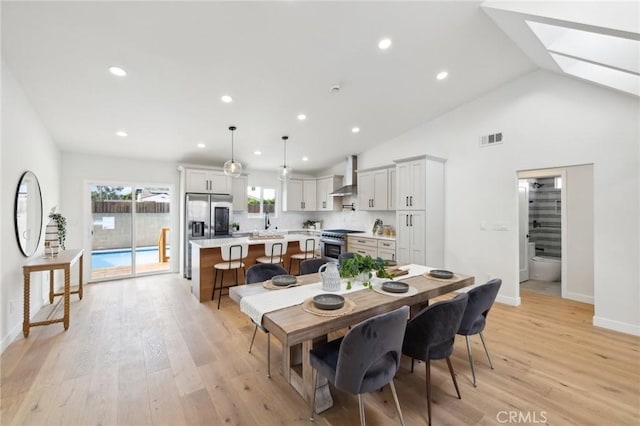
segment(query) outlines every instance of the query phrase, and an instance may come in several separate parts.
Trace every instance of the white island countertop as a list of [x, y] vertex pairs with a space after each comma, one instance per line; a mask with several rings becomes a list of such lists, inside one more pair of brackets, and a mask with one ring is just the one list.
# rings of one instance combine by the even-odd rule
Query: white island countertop
[[371, 238], [381, 240], [395, 241], [397, 237], [393, 236], [386, 236], [379, 234], [374, 234], [371, 232], [361, 232], [359, 233], [351, 233], [347, 235], [350, 237], [355, 238], [360, 237]]
[[[301, 230], [299, 231], [293, 230], [269, 232], [263, 232], [256, 236], [240, 236], [224, 238], [220, 238], [196, 240], [192, 240], [191, 244], [195, 247], [202, 249], [213, 248], [218, 248], [227, 244], [236, 243], [236, 244], [245, 243], [252, 245], [264, 244], [271, 241], [274, 242], [282, 241], [293, 242], [297, 242], [309, 238], [313, 238], [313, 236], [306, 233], [309, 230]], [[277, 235], [283, 236], [281, 238], [273, 238]], [[314, 233], [312, 229], [309, 233]], [[263, 236], [265, 238], [259, 238]]]

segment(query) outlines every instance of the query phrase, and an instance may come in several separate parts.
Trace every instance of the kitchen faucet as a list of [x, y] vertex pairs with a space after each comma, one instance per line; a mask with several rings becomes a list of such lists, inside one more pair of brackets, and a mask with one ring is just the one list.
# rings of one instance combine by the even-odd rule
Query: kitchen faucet
[[264, 227], [265, 230], [268, 230], [270, 226], [269, 213], [267, 212], [265, 212], [264, 216], [265, 220]]

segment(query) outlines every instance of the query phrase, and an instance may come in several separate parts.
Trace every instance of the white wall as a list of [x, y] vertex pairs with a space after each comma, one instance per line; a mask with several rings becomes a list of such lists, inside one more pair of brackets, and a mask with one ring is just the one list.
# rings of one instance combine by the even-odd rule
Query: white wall
[[[2, 238], [0, 244], [1, 253], [0, 260], [1, 313], [0, 318], [1, 351], [21, 332], [23, 309], [23, 284], [22, 265], [29, 260], [22, 255], [15, 237], [14, 222], [14, 198], [20, 176], [27, 170], [33, 171], [39, 180], [43, 199], [43, 226], [48, 220], [47, 215], [51, 208], [56, 205], [60, 208], [59, 198], [60, 184], [60, 154], [56, 145], [44, 127], [37, 113], [32, 107], [19, 84], [14, 78], [6, 64], [2, 60], [2, 136], [0, 164], [2, 188], [0, 215], [5, 220], [0, 220]], [[31, 278], [31, 301], [30, 310], [32, 314], [39, 310], [44, 300], [43, 287], [48, 281], [48, 276], [44, 273], [32, 273]], [[43, 235], [40, 246], [32, 258], [43, 255]], [[13, 310], [8, 309], [12, 303]]]
[[[446, 158], [445, 264], [448, 268], [474, 274], [480, 283], [491, 277], [501, 277], [504, 283], [498, 300], [518, 305], [518, 212], [517, 171], [533, 169], [594, 163], [594, 289], [595, 309], [594, 324], [630, 333], [640, 334], [640, 321], [639, 218], [639, 119], [640, 107], [638, 98], [544, 71], [536, 71], [499, 88], [436, 119], [359, 155], [359, 167], [366, 168], [388, 163], [390, 151], [396, 159], [424, 154]], [[478, 148], [479, 136], [503, 131], [504, 144], [486, 148]], [[507, 231], [495, 231], [494, 226], [507, 226]]]
[[[124, 183], [146, 185], [172, 185], [172, 220], [171, 229], [175, 231], [170, 233], [172, 247], [179, 247], [179, 177], [178, 164], [173, 162], [142, 160], [62, 152], [62, 187], [61, 195], [64, 214], [67, 218], [67, 247], [85, 247], [84, 263], [85, 271], [89, 271], [90, 256], [86, 255], [87, 251], [91, 249], [91, 231], [90, 196], [86, 186], [88, 182], [111, 184]], [[179, 257], [171, 256], [171, 263], [172, 270], [178, 271]], [[122, 155], [126, 156], [126, 145], [123, 145]], [[85, 272], [84, 281], [88, 281], [89, 275]]]

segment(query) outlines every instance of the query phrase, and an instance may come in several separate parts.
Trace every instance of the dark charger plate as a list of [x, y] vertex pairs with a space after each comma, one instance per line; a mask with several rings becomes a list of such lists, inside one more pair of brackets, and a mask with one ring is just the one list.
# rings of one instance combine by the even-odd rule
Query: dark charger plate
[[295, 284], [297, 282], [297, 278], [295, 276], [289, 275], [277, 275], [271, 278], [271, 280], [274, 285], [279, 286], [287, 286]]
[[445, 279], [449, 279], [453, 277], [454, 276], [453, 272], [445, 270], [434, 269], [429, 272], [429, 276], [430, 275], [436, 278]]
[[409, 285], [405, 283], [401, 282], [391, 281], [387, 281], [382, 284], [381, 288], [385, 291], [393, 293], [404, 293], [408, 292], [409, 288]]
[[335, 294], [321, 294], [314, 296], [312, 300], [315, 307], [319, 309], [326, 310], [334, 310], [342, 308], [345, 304], [345, 300], [343, 296]]

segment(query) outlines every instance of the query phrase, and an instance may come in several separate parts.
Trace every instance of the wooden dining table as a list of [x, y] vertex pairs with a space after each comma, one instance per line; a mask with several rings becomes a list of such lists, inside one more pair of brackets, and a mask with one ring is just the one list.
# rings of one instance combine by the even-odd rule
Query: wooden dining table
[[[445, 280], [434, 278], [426, 274], [422, 274], [401, 280], [415, 289], [414, 294], [401, 297], [384, 294], [365, 287], [358, 291], [348, 293], [343, 296], [355, 304], [355, 308], [352, 312], [338, 316], [319, 316], [304, 310], [300, 304], [265, 313], [262, 317], [262, 326], [283, 344], [282, 373], [286, 379], [305, 401], [309, 401], [313, 391], [317, 392], [315, 410], [319, 413], [331, 407], [333, 403], [326, 379], [319, 377], [317, 387], [313, 390], [312, 370], [309, 353], [312, 348], [326, 342], [328, 334], [347, 328], [373, 316], [391, 311], [405, 305], [410, 306], [412, 316], [428, 304], [429, 300], [436, 297], [474, 284], [474, 277], [456, 273], [453, 278]], [[229, 296], [239, 304], [242, 297], [274, 291], [287, 291], [285, 290], [267, 290], [260, 284], [253, 284], [235, 288]], [[300, 284], [316, 283], [322, 279], [317, 273], [297, 277]], [[358, 283], [353, 286], [362, 286]]]

